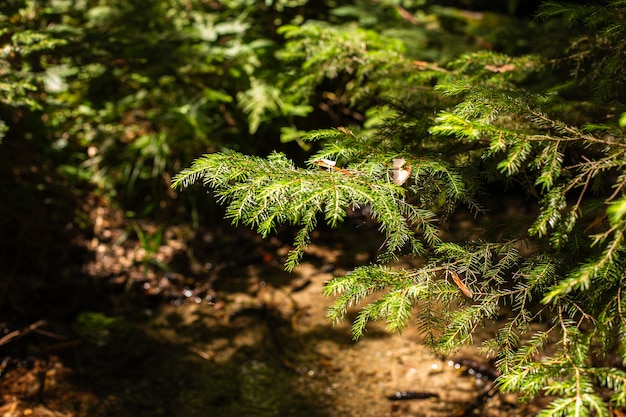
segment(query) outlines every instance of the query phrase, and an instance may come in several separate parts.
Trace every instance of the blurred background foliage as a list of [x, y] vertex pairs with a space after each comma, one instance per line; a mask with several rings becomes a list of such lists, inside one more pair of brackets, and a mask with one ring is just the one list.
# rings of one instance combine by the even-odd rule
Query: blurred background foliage
[[[355, 62], [352, 67], [336, 68], [333, 48], [329, 48], [326, 62], [307, 62], [307, 51], [296, 50], [288, 37], [306, 36], [306, 30], [326, 30], [331, 37], [344, 37], [347, 53], [356, 53], [363, 43], [421, 62], [445, 63], [465, 52], [486, 48], [511, 54], [540, 50], [548, 40], [528, 41], [540, 30], [532, 19], [536, 2], [459, 0], [455, 1], [403, 0], [140, 0], [6, 0], [0, 16], [0, 226], [0, 267], [8, 273], [1, 289], [0, 303], [24, 284], [18, 285], [14, 277], [21, 275], [31, 276], [31, 286], [44, 288], [49, 277], [60, 286], [66, 265], [83, 263], [90, 255], [82, 246], [73, 244], [78, 236], [89, 239], [93, 232], [94, 209], [104, 207], [119, 209], [129, 222], [142, 218], [161, 223], [163, 229], [176, 222], [217, 223], [223, 218], [211, 199], [198, 198], [202, 190], [178, 195], [170, 189], [170, 177], [201, 154], [227, 149], [263, 156], [278, 149], [297, 161], [304, 161], [311, 145], [300, 140], [304, 131], [348, 124], [374, 124], [389, 108], [381, 105], [381, 99], [401, 101], [401, 97], [389, 97], [389, 92], [402, 90], [402, 78], [371, 79], [368, 66], [381, 66], [385, 62]], [[27, 311], [27, 305], [15, 300], [14, 309]], [[141, 230], [133, 238], [142, 240]]]

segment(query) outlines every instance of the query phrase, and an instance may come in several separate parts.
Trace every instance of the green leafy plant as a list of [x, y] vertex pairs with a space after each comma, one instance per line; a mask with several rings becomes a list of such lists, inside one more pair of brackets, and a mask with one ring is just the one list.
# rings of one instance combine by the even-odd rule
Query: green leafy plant
[[[0, 19], [0, 132], [17, 141], [29, 140], [38, 152], [54, 159], [62, 180], [84, 191], [88, 188], [102, 198], [145, 213], [168, 197], [169, 173], [180, 169], [182, 163], [203, 152], [226, 148], [257, 152], [279, 142], [280, 129], [273, 130], [269, 119], [281, 117], [288, 122], [309, 112], [310, 106], [283, 101], [276, 93], [273, 71], [266, 69], [276, 48], [274, 19], [295, 17], [294, 9], [303, 5], [301, 1], [278, 1], [259, 7], [262, 2], [227, 1], [210, 4], [200, 1], [112, 1], [106, 3], [90, 0], [79, 3], [49, 0], [39, 2], [9, 0]], [[272, 140], [254, 142], [251, 135], [261, 128]]]
[[78, 316], [74, 325], [74, 330], [80, 338], [101, 348], [114, 341], [117, 342], [125, 339], [132, 330], [132, 325], [127, 322], [124, 318], [118, 317], [112, 317], [96, 312], [83, 312]]
[[152, 233], [145, 230], [136, 222], [132, 222], [132, 227], [136, 234], [142, 250], [142, 252], [136, 261], [143, 266], [144, 275], [148, 273], [149, 267], [155, 267], [163, 271], [168, 271], [171, 269], [157, 258], [158, 252], [163, 243], [164, 230], [161, 228]]
[[[198, 182], [215, 190], [218, 200], [226, 205], [226, 217], [252, 227], [266, 237], [281, 223], [299, 228], [286, 267], [295, 268], [319, 220], [336, 227], [345, 219], [347, 209], [367, 207], [380, 226], [383, 242], [378, 261], [331, 280], [323, 292], [336, 297], [327, 314], [332, 321], [343, 320], [350, 306], [362, 305], [352, 328], [355, 339], [363, 336], [370, 320], [385, 320], [390, 331], [401, 331], [414, 320], [433, 349], [446, 353], [473, 342], [476, 329], [488, 324], [498, 329], [492, 338], [482, 341], [485, 352], [496, 357], [499, 370], [498, 386], [505, 391], [518, 391], [527, 399], [541, 393], [556, 396], [541, 416], [609, 415], [609, 407], [626, 407], [626, 345], [624, 243], [626, 228], [626, 136], [618, 121], [625, 108], [621, 88], [626, 72], [622, 15], [626, 12], [624, 1], [611, 1], [605, 5], [583, 6], [549, 3], [540, 10], [544, 18], [563, 17], [573, 28], [561, 32], [567, 50], [542, 50], [516, 55], [480, 50], [465, 53], [445, 64], [411, 60], [405, 45], [396, 39], [350, 27], [330, 27], [313, 23], [280, 29], [288, 40], [280, 57], [295, 66], [291, 92], [306, 101], [322, 87], [341, 104], [369, 117], [361, 126], [310, 131], [303, 140], [320, 144], [303, 168], [277, 152], [264, 159], [230, 151], [205, 155], [174, 177], [174, 187], [182, 188]], [[524, 210], [501, 219], [483, 208], [505, 195], [524, 199]], [[458, 214], [468, 210], [476, 214], [477, 236], [469, 240], [448, 232]], [[421, 267], [399, 270], [392, 262], [403, 254], [422, 258]]]

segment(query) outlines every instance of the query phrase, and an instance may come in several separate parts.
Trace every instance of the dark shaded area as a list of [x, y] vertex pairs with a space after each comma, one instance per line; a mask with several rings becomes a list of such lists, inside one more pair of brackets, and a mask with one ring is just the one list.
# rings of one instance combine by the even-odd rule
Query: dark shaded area
[[18, 320], [12, 325], [44, 317], [56, 319], [68, 319], [87, 305], [102, 306], [105, 301], [90, 279], [75, 277], [81, 265], [91, 259], [91, 254], [77, 239], [89, 239], [91, 223], [84, 209], [89, 196], [76, 192], [76, 184], [70, 184], [58, 172], [57, 155], [43, 151], [35, 141], [15, 137], [10, 133], [3, 141], [0, 156], [0, 192], [3, 196], [3, 202], [0, 206], [0, 268], [4, 277], [0, 282], [0, 309], [8, 313], [4, 318]]
[[[28, 336], [14, 344], [13, 348], [28, 348], [33, 355], [19, 361], [12, 359], [3, 363], [2, 375], [11, 375], [0, 380], [0, 387], [6, 392], [15, 392], [20, 381], [26, 386], [20, 400], [32, 407], [41, 404], [60, 411], [92, 416], [164, 416], [168, 415], [193, 416], [205, 415], [208, 409], [225, 417], [251, 413], [258, 415], [326, 415], [325, 404], [299, 388], [296, 371], [283, 366], [267, 345], [263, 346], [252, 345], [235, 351], [228, 361], [217, 363], [207, 360], [188, 350], [185, 345], [168, 342], [143, 330], [140, 319], [134, 318], [132, 323], [123, 318], [116, 318], [113, 325], [88, 327], [84, 322], [88, 320], [102, 318], [98, 313], [83, 316], [83, 327], [74, 326], [81, 335], [81, 340], [72, 339], [72, 343], [49, 345], [45, 336]], [[219, 329], [199, 326], [192, 331], [209, 338], [228, 337], [238, 331], [237, 326], [229, 326]], [[27, 370], [38, 376], [39, 382], [20, 377]]]

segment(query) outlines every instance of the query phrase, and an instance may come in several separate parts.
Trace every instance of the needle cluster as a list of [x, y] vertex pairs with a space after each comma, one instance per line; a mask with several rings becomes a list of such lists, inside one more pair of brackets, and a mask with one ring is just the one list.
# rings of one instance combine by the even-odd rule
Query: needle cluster
[[[362, 336], [371, 320], [383, 320], [392, 333], [416, 324], [434, 349], [445, 353], [475, 341], [476, 330], [488, 324], [498, 329], [490, 339], [480, 340], [486, 353], [495, 357], [501, 374], [497, 382], [501, 390], [521, 392], [526, 399], [544, 393], [555, 398], [541, 416], [608, 416], [612, 407], [626, 407], [626, 261], [626, 151], [624, 85], [626, 78], [625, 27], [621, 18], [626, 12], [626, 2], [613, 0], [605, 5], [583, 6], [545, 4], [541, 13], [547, 20], [562, 16], [570, 26], [565, 49], [514, 56], [491, 51], [469, 52], [446, 64], [412, 60], [399, 42], [374, 33], [324, 27], [313, 23], [282, 30], [288, 41], [281, 58], [295, 66], [291, 94], [305, 100], [330, 79], [338, 82], [345, 105], [363, 109], [368, 118], [359, 126], [317, 130], [306, 134], [303, 141], [315, 144], [318, 149], [304, 166], [297, 166], [279, 152], [263, 159], [232, 152], [205, 155], [175, 177], [175, 188], [200, 182], [214, 190], [227, 209], [227, 216], [268, 236], [280, 223], [300, 228], [285, 267], [295, 268], [319, 220], [338, 228], [350, 209], [367, 207], [385, 239], [378, 261], [331, 280], [323, 291], [336, 299], [327, 312], [331, 321], [342, 321], [351, 307], [360, 307], [352, 328], [355, 339]], [[489, 194], [523, 196], [524, 206], [498, 224], [483, 206], [494, 205]], [[470, 239], [449, 233], [458, 212], [473, 212], [479, 227]], [[393, 266], [399, 255], [417, 256], [424, 262], [412, 270]], [[403, 160], [408, 173], [406, 181], [394, 181], [394, 160]], [[313, 163], [320, 160], [334, 162], [326, 168]]]

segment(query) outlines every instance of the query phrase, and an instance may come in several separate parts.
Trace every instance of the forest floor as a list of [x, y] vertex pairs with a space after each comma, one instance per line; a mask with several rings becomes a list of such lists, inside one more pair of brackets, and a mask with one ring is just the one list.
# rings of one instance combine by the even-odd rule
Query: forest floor
[[[0, 417], [157, 416], [319, 416], [323, 417], [444, 416], [533, 416], [540, 404], [521, 404], [515, 395], [499, 393], [492, 385], [496, 370], [474, 345], [450, 357], [435, 356], [426, 346], [414, 325], [401, 334], [389, 335], [382, 324], [372, 324], [360, 341], [351, 340], [350, 320], [333, 326], [325, 316], [332, 299], [321, 294], [325, 282], [371, 260], [381, 241], [375, 227], [355, 219], [351, 233], [329, 231], [316, 233], [302, 263], [291, 274], [283, 271], [282, 264], [291, 235], [263, 240], [247, 230], [227, 226], [206, 230], [173, 225], [164, 230], [144, 221], [130, 224], [121, 214], [107, 209], [92, 210], [93, 237], [76, 239], [73, 245], [88, 255], [73, 267], [58, 273], [81, 291], [49, 308], [63, 312], [33, 314], [33, 321], [15, 329], [6, 320], [4, 334], [0, 334]], [[418, 260], [405, 259], [398, 265], [409, 267]], [[17, 309], [22, 301], [9, 303]]]

